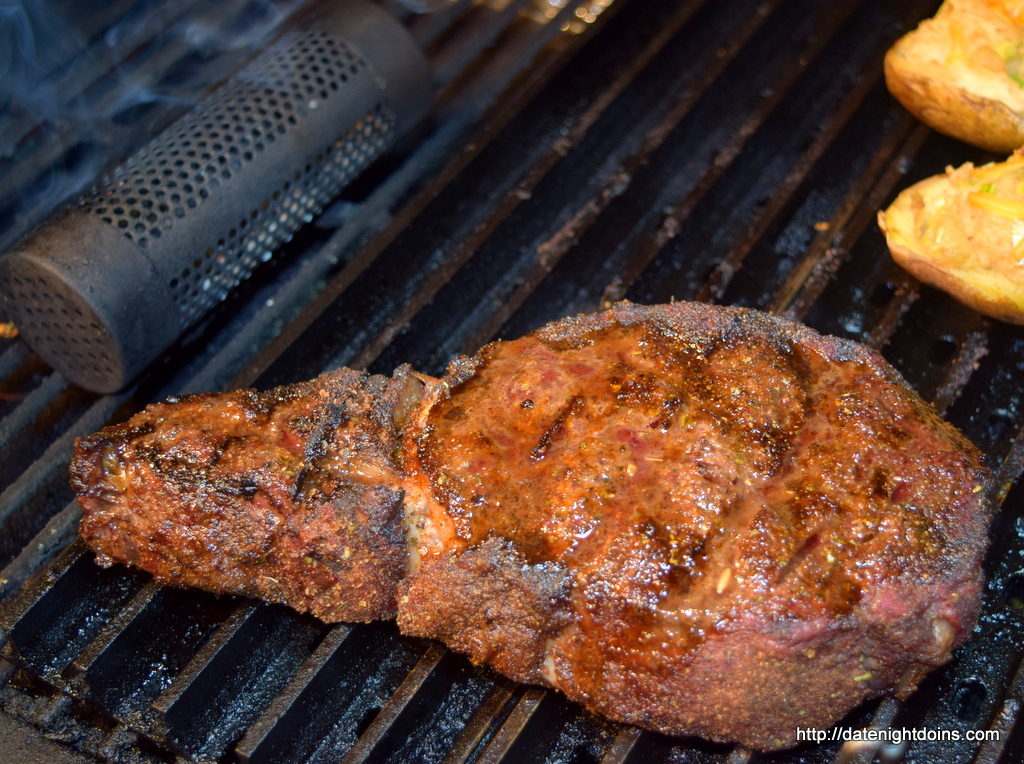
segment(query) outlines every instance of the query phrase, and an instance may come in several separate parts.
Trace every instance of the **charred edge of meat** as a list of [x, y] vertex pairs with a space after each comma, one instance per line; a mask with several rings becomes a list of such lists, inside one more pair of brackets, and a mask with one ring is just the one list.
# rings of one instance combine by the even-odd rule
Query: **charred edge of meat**
[[450, 553], [430, 566], [429, 574], [407, 578], [399, 586], [399, 626], [404, 634], [440, 639], [454, 649], [468, 654], [474, 662], [488, 664], [517, 681], [536, 684], [543, 683], [543, 670], [548, 640], [559, 633], [575, 619], [569, 597], [571, 578], [566, 568], [558, 563], [529, 564], [513, 543], [507, 540], [492, 538], [460, 554]]
[[165, 583], [256, 597], [286, 604], [327, 621], [366, 621], [395, 615], [395, 587], [407, 569], [402, 524], [402, 491], [393, 461], [400, 426], [415, 406], [423, 385], [404, 367], [391, 379], [341, 369], [311, 381], [256, 394], [252, 391], [183, 397], [177, 403], [153, 405], [127, 422], [77, 441], [70, 477], [84, 511], [80, 534], [97, 550], [101, 564], [121, 561], [145, 569]]

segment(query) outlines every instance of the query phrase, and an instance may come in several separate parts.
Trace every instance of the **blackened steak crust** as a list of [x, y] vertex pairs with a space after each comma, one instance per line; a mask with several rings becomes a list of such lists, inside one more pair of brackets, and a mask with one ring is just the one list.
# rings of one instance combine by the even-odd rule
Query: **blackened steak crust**
[[418, 401], [422, 385], [403, 367], [390, 379], [343, 369], [307, 382], [260, 393], [249, 391], [188, 397], [152, 406], [126, 423], [78, 440], [70, 473], [83, 510], [80, 535], [97, 550], [99, 563], [124, 562], [146, 569], [165, 583], [250, 596], [286, 604], [327, 621], [367, 621], [395, 616], [395, 586], [406, 570], [401, 487], [392, 465], [398, 437], [396, 425]]
[[794, 744], [796, 726], [828, 727], [864, 699], [892, 689], [902, 696], [967, 637], [975, 621], [989, 514], [982, 497], [986, 474], [972, 445], [934, 413], [875, 352], [763, 313], [693, 304], [646, 307], [622, 304], [605, 313], [563, 320], [516, 341], [493, 343], [472, 358], [456, 361], [410, 440], [407, 485], [424, 481], [407, 499], [420, 569], [400, 584], [398, 622], [405, 633], [438, 638], [521, 681], [550, 684], [605, 716], [673, 734], [695, 734], [769, 750]]
[[399, 369], [391, 379], [344, 370], [271, 391], [195, 396], [155, 407], [77, 443], [71, 478], [84, 510], [81, 533], [105, 562], [122, 561], [142, 567], [166, 582], [281, 601], [329, 621], [396, 616], [404, 633], [437, 638], [519, 681], [551, 685], [603, 715], [673, 734], [694, 734], [770, 750], [794, 744], [796, 727], [827, 727], [864, 699], [892, 690], [902, 697], [967, 638], [976, 616], [989, 515], [981, 485], [988, 478], [975, 448], [933, 412], [872, 350], [760, 312], [693, 304], [644, 307], [623, 303], [603, 313], [561, 320], [519, 340], [489, 344], [475, 356], [455, 361], [440, 381]]

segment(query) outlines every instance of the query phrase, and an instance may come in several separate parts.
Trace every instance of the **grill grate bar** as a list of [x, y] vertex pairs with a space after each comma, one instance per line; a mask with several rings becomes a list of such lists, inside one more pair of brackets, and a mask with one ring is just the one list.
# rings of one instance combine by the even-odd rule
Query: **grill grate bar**
[[438, 667], [447, 652], [440, 644], [432, 643], [398, 688], [390, 697], [370, 725], [343, 759], [343, 764], [352, 764], [369, 760], [374, 756], [375, 750], [414, 698]]
[[[629, 63], [578, 117], [574, 118], [568, 130], [560, 129], [552, 135], [545, 151], [518, 175], [499, 180], [491, 178], [491, 186], [500, 185], [507, 189], [502, 197], [486, 207], [482, 205], [458, 221], [458, 229], [449, 235], [445, 260], [417, 289], [402, 300], [399, 310], [376, 335], [364, 342], [360, 352], [346, 362], [357, 368], [369, 367], [391, 341], [400, 327], [404, 326], [430, 301], [452, 276], [497, 230], [532, 193], [558, 162], [566, 157], [566, 147], [579, 143], [619, 96], [635, 79], [704, 2], [682, 4], [675, 15], [668, 19], [662, 29], [638, 55], [628, 59]], [[644, 157], [634, 155], [634, 162], [641, 163]], [[711, 77], [702, 84], [704, 88], [710, 85]], [[723, 51], [723, 59], [729, 59], [729, 52]], [[588, 211], [598, 212], [595, 207], [587, 207]]]
[[411, 22], [410, 30], [414, 38], [422, 48], [429, 51], [435, 41], [449, 29], [457, 20], [465, 14], [472, 4], [474, 0], [452, 0], [446, 7], [438, 11], [420, 16]]
[[919, 283], [908, 274], [900, 273], [895, 280], [894, 299], [889, 303], [881, 320], [874, 326], [865, 343], [875, 348], [881, 348], [887, 343], [898, 326], [900, 321], [920, 295]]
[[[387, 198], [396, 197], [412, 173], [425, 173], [429, 158], [454, 153], [464, 140], [466, 132], [493, 104], [496, 95], [502, 93], [502, 103], [494, 121], [488, 119], [464, 156], [457, 158], [442, 170], [438, 181], [427, 186], [401, 211], [396, 214], [390, 226], [351, 260], [290, 323], [286, 331], [268, 345], [257, 358], [231, 385], [245, 385], [258, 381], [261, 386], [274, 386], [295, 378], [296, 369], [303, 369], [309, 377], [347, 362], [345, 358], [331, 356], [330, 348], [339, 344], [337, 339], [322, 347], [319, 357], [312, 358], [317, 348], [309, 343], [301, 349], [293, 345], [296, 339], [307, 334], [315, 323], [330, 319], [330, 308], [344, 292], [376, 262], [382, 249], [396, 239], [402, 226], [424, 209], [430, 200], [487, 140], [489, 135], [511, 117], [515, 109], [565, 63], [571, 47], [532, 65], [529, 77], [510, 92], [505, 92], [515, 75], [536, 59], [545, 45], [558, 31], [558, 25], [572, 14], [574, 6], [570, 4], [544, 27], [532, 34], [509, 40], [507, 45], [496, 51], [476, 77], [453, 97], [439, 96], [438, 112], [444, 116], [444, 124], [432, 135], [426, 138], [405, 164], [386, 181], [375, 194]], [[339, 231], [326, 248], [335, 251], [352, 243], [354, 225]], [[612, 13], [604, 13], [597, 23], [601, 24]], [[336, 338], [336, 332], [332, 330], [327, 335]]]
[[63, 673], [69, 679], [78, 680], [85, 675], [94, 664], [103, 656], [113, 643], [125, 630], [151, 603], [161, 590], [161, 585], [151, 579], [139, 591], [77, 656], [65, 669]]
[[468, 721], [459, 736], [453, 743], [443, 760], [443, 764], [462, 764], [470, 759], [473, 754], [488, 738], [488, 734], [494, 731], [504, 720], [504, 712], [510, 709], [510, 703], [517, 689], [510, 682], [499, 678], [495, 686]]
[[538, 710], [544, 698], [548, 695], [547, 691], [533, 687], [528, 687], [524, 691], [512, 709], [506, 720], [502, 724], [477, 758], [477, 764], [499, 764], [519, 738], [526, 725]]
[[76, 501], [72, 501], [62, 510], [51, 518], [47, 523], [0, 572], [0, 600], [23, 584], [42, 567], [75, 540], [82, 510]]
[[9, 451], [11, 443], [15, 436], [31, 424], [48, 405], [66, 388], [67, 384], [59, 374], [51, 373], [45, 377], [41, 384], [21, 400], [20, 405], [7, 416], [0, 420], [0, 450], [5, 452]]
[[600, 760], [600, 764], [623, 764], [627, 759], [636, 747], [638, 741], [643, 733], [636, 727], [623, 727]]
[[183, 697], [203, 671], [210, 670], [211, 664], [228, 649], [242, 630], [252, 619], [257, 607], [255, 603], [241, 602], [234, 611], [212, 637], [207, 641], [170, 685], [153, 703], [154, 709], [166, 715]]
[[114, 761], [126, 759], [129, 749], [138, 741], [138, 736], [131, 730], [121, 724], [117, 724], [105, 737], [100, 744], [96, 753], [100, 758]]
[[5, 380], [12, 375], [17, 367], [22, 364], [28, 354], [26, 346], [22, 343], [15, 343], [6, 348], [0, 356], [0, 380]]
[[254, 757], [259, 748], [269, 737], [278, 721], [282, 719], [312, 679], [341, 647], [352, 633], [353, 627], [342, 624], [333, 626], [310, 657], [303, 665], [292, 680], [253, 725], [249, 728], [235, 749], [243, 763], [255, 761]]
[[51, 591], [50, 582], [54, 581], [64, 574], [70, 567], [88, 552], [83, 542], [77, 541], [63, 551], [46, 571], [45, 581], [40, 584], [20, 590], [17, 594], [5, 601], [0, 609], [0, 634], [4, 648], [8, 650], [7, 638], [19, 619], [44, 596]]
[[501, 34], [519, 17], [520, 13], [533, 0], [510, 0], [498, 14], [471, 14], [468, 22], [461, 25], [455, 32], [456, 39], [439, 52], [433, 62], [436, 81], [442, 85], [450, 83], [458, 73], [463, 71], [498, 39]]
[[943, 415], [965, 387], [970, 376], [980, 363], [981, 359], [989, 352], [988, 343], [991, 327], [990, 321], [974, 316], [973, 320], [978, 328], [970, 333], [957, 347], [954, 358], [933, 397], [932, 401], [937, 411]]
[[[790, 277], [768, 308], [798, 321], [805, 316], [812, 302], [818, 298], [828, 281], [849, 251], [848, 243], [859, 237], [867, 226], [874, 223], [875, 212], [902, 177], [902, 160], [892, 161], [894, 155], [904, 158], [917, 152], [930, 132], [922, 125], [915, 125], [908, 136], [899, 128], [893, 131], [893, 139], [878, 152], [870, 170], [863, 176], [864, 182], [853, 188], [837, 214], [829, 220], [829, 230], [816, 237], [808, 248], [806, 255], [792, 271]], [[879, 177], [876, 171], [880, 168], [885, 168]], [[904, 122], [911, 128], [912, 123], [908, 119]]]

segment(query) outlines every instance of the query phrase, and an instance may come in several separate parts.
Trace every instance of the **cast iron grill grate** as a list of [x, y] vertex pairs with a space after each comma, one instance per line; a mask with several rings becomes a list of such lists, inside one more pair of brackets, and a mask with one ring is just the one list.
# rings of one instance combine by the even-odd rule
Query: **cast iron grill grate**
[[[393, 161], [332, 207], [336, 222], [315, 221], [288, 249], [307, 256], [248, 283], [205, 332], [127, 395], [77, 398], [15, 345], [0, 353], [1, 393], [25, 398], [0, 404], [0, 442], [22, 461], [0, 499], [8, 598], [2, 617], [10, 675], [0, 693], [4, 708], [102, 758], [273, 761], [827, 762], [832, 761], [1013, 762], [1024, 753], [1024, 733], [1017, 722], [1024, 691], [1018, 634], [1024, 626], [1024, 521], [1020, 520], [1024, 458], [1024, 332], [987, 320], [905, 275], [887, 256], [873, 217], [903, 186], [952, 164], [985, 158], [918, 125], [887, 96], [880, 75], [881, 54], [901, 32], [935, 10], [936, 2], [864, 0], [839, 5], [797, 0], [619, 0], [583, 34], [572, 38], [558, 29], [577, 9], [570, 3], [552, 25], [539, 25], [527, 2], [496, 6], [463, 2], [408, 23], [434, 63], [441, 87], [433, 124], [403, 161]], [[432, 644], [399, 636], [391, 624], [326, 626], [276, 607], [189, 593], [164, 594], [136, 572], [98, 569], [73, 537], [77, 510], [63, 484], [69, 441], [170, 392], [293, 381], [343, 363], [387, 371], [402, 361], [436, 374], [452, 355], [623, 296], [640, 301], [699, 298], [772, 309], [877, 348], [983, 450], [997, 474], [991, 497], [1001, 505], [987, 566], [989, 581], [978, 631], [950, 665], [932, 675], [906, 704], [884, 701], [856, 709], [843, 725], [999, 731], [999, 741], [920, 742], [863, 751], [833, 741], [768, 756], [696, 740], [678, 740], [601, 722], [551, 692], [517, 686]]]

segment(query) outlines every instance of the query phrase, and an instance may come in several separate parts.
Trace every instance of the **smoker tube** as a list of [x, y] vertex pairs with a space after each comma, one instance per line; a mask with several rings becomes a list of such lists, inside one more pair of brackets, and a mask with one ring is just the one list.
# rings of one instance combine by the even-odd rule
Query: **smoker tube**
[[428, 64], [404, 28], [380, 8], [364, 0], [343, 0], [309, 16], [198, 105], [127, 160], [96, 187], [17, 244], [0, 263], [8, 308], [30, 347], [74, 383], [99, 393], [119, 390], [288, 239], [408, 127], [426, 114], [432, 90]]

